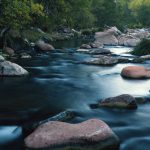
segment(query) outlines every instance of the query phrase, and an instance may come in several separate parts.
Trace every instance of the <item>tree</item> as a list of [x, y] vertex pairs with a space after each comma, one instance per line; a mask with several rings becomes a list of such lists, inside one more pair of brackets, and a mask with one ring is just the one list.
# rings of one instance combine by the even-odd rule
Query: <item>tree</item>
[[111, 26], [116, 24], [116, 17], [117, 19], [116, 14], [117, 16], [116, 12], [116, 8], [117, 8], [116, 4], [114, 0], [93, 0], [92, 9], [92, 11], [96, 18], [96, 25], [99, 26], [109, 25]]
[[44, 15], [43, 8], [40, 4], [33, 3], [33, 1], [31, 0], [1, 0], [1, 7], [2, 9], [1, 14], [0, 27], [9, 27], [17, 29], [23, 28], [31, 24], [32, 20], [34, 24], [34, 22], [36, 17]]
[[2, 0], [2, 13], [0, 22], [0, 26], [4, 27], [8, 27], [8, 26], [12, 28], [20, 28], [26, 25], [31, 21], [30, 12], [30, 8], [27, 4], [27, 1], [11, 0], [13, 1], [6, 0]]
[[144, 26], [149, 26], [150, 24], [150, 20], [149, 22], [150, 18], [150, 1], [148, 0], [133, 0], [131, 1], [129, 6], [133, 13], [134, 17], [136, 17], [138, 23]]
[[94, 23], [95, 19], [94, 15], [93, 15], [91, 10], [92, 8], [92, 0], [85, 0], [83, 1], [79, 0], [73, 1], [75, 0], [66, 0], [66, 2], [67, 2], [70, 9], [69, 12], [70, 15], [67, 17], [70, 18], [70, 25], [74, 27], [75, 28], [85, 28], [92, 27]]
[[6, 47], [8, 42], [8, 38], [10, 42], [10, 38], [9, 34], [7, 37], [7, 33], [8, 33], [10, 29], [16, 29], [20, 31], [20, 36], [22, 36], [23, 38], [22, 30], [30, 25], [34, 25], [35, 24], [35, 20], [40, 16], [44, 15], [42, 6], [40, 4], [36, 4], [31, 0], [1, 0], [1, 3], [0, 3], [2, 11], [1, 12], [0, 27], [2, 30], [2, 32], [5, 31], [3, 35], [2, 33], [0, 39], [1, 47]]

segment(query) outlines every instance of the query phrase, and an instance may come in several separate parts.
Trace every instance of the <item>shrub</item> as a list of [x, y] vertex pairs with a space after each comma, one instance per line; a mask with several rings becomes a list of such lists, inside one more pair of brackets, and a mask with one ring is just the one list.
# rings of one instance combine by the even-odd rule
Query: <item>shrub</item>
[[140, 56], [142, 55], [146, 55], [150, 54], [150, 39], [143, 39], [134, 49], [132, 53], [132, 54]]
[[85, 29], [81, 31], [81, 34], [84, 35], [92, 35], [93, 33], [91, 29]]

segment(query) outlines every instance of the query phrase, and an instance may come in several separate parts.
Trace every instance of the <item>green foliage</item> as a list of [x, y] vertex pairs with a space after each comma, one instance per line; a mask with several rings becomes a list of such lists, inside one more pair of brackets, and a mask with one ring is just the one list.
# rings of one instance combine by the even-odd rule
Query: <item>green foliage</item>
[[[29, 42], [35, 42], [40, 39], [43, 38], [45, 38], [49, 40], [52, 40], [52, 36], [50, 34], [38, 31], [38, 29], [34, 28], [32, 29], [26, 29], [22, 31], [22, 34], [24, 38], [28, 39]], [[21, 38], [20, 32], [17, 30], [12, 30], [9, 32], [9, 36], [13, 37], [11, 38], [13, 39], [17, 38]]]
[[1, 6], [2, 10], [1, 12], [0, 27], [9, 27], [17, 29], [20, 29], [32, 24], [32, 23], [35, 24], [37, 23], [34, 21], [38, 19], [38, 17], [44, 16], [44, 10], [42, 5], [33, 3], [32, 0], [28, 1], [30, 0], [1, 0]]
[[132, 54], [140, 56], [142, 55], [146, 55], [150, 54], [150, 39], [143, 39], [134, 49], [132, 53]]
[[93, 0], [92, 5], [92, 11], [94, 15], [96, 18], [96, 25], [99, 26], [103, 26], [108, 25], [112, 26], [116, 24], [117, 19], [116, 15], [117, 17], [117, 6], [114, 0]]
[[138, 19], [141, 24], [145, 26], [149, 26], [150, 24], [150, 6], [146, 5], [143, 5], [139, 7], [138, 11], [137, 15], [138, 13]]
[[87, 29], [82, 29], [81, 32], [82, 35], [92, 35], [96, 33], [94, 32], [103, 31], [103, 29], [101, 28], [89, 28]]
[[27, 7], [27, 1], [11, 0], [13, 1], [6, 0], [2, 0], [2, 13], [0, 23], [1, 26], [9, 26], [14, 28], [18, 28], [23, 27], [23, 26], [28, 24], [31, 20], [30, 15], [29, 17], [30, 9], [28, 5]]
[[30, 26], [34, 27], [38, 27], [45, 31], [51, 31], [57, 29], [59, 26], [64, 27], [68, 27], [72, 28], [79, 29], [99, 28], [104, 28], [104, 26], [116, 26], [123, 30], [125, 27], [129, 27], [133, 28], [137, 27], [150, 26], [150, 0], [1, 0], [0, 7], [0, 13], [1, 17], [0, 22], [0, 28], [9, 27], [16, 29], [26, 28]]

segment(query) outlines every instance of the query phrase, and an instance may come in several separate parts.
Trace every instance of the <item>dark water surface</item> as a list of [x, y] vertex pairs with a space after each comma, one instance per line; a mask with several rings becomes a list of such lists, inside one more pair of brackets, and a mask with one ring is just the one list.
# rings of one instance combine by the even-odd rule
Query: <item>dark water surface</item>
[[[21, 60], [17, 62], [24, 67], [30, 72], [30, 76], [18, 78], [0, 78], [0, 121], [1, 125], [8, 124], [21, 124], [25, 122], [29, 122], [30, 120], [42, 118], [53, 115], [57, 113], [68, 109], [75, 111], [77, 115], [75, 119], [72, 120], [73, 123], [81, 122], [90, 118], [97, 118], [101, 119], [107, 123], [119, 137], [121, 141], [121, 145], [120, 150], [150, 150], [150, 103], [139, 105], [138, 110], [127, 110], [105, 109], [91, 109], [88, 105], [95, 103], [100, 99], [121, 94], [131, 94], [134, 96], [150, 96], [149, 89], [150, 91], [150, 80], [128, 80], [124, 79], [120, 76], [120, 72], [123, 67], [130, 65], [136, 65], [134, 64], [119, 64], [112, 67], [103, 67], [79, 64], [79, 62], [90, 57], [89, 55], [76, 53], [74, 49], [65, 49], [61, 52], [59, 51], [49, 54], [41, 54], [30, 60]], [[122, 55], [129, 56], [123, 52], [130, 50], [129, 48], [117, 47], [109, 47], [113, 52], [118, 54], [123, 53]], [[150, 67], [150, 62], [146, 62], [143, 64], [139, 64], [146, 67]]]

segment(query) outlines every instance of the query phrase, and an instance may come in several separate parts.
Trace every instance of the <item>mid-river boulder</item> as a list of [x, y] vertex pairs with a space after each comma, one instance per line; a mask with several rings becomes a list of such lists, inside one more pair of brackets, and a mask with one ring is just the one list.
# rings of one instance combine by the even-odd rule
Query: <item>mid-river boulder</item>
[[144, 78], [150, 78], [150, 69], [148, 69], [142, 66], [130, 66], [123, 68], [123, 70], [121, 72], [121, 76], [127, 78], [139, 79]]
[[83, 44], [79, 47], [82, 49], [91, 49], [92, 48], [90, 44]]
[[92, 54], [96, 54], [94, 55], [99, 54], [111, 54], [111, 51], [109, 49], [103, 48], [94, 48], [90, 50], [89, 53]]
[[102, 65], [107, 66], [114, 65], [118, 63], [118, 59], [114, 57], [102, 55], [98, 55], [98, 57], [97, 58], [93, 58], [82, 63], [85, 63], [83, 64], [97, 65], [101, 65], [104, 66]]
[[97, 150], [112, 149], [116, 150], [119, 146], [119, 142], [118, 138], [114, 133], [108, 126], [107, 124], [100, 120], [94, 119], [93, 119], [77, 124], [72, 124], [63, 122], [55, 121], [51, 121], [44, 124], [40, 126], [30, 135], [25, 139], [25, 146], [29, 149], [56, 150], [66, 150], [70, 149], [77, 150], [93, 150], [91, 149]]
[[124, 95], [115, 96], [117, 97], [112, 97], [104, 99], [99, 102], [99, 106], [103, 107], [116, 108], [122, 108], [129, 109], [133, 109], [137, 108], [137, 105], [136, 100], [133, 96], [126, 94], [122, 94]]
[[94, 55], [101, 54], [111, 54], [111, 51], [105, 48], [93, 48], [91, 49], [78, 49], [77, 52], [85, 53]]
[[28, 72], [20, 66], [16, 64], [9, 61], [2, 61], [4, 62], [0, 62], [0, 76], [23, 76], [28, 74]]
[[47, 43], [43, 42], [45, 41], [39, 40], [35, 43], [36, 48], [41, 51], [48, 51], [56, 49], [51, 45]]
[[98, 42], [94, 41], [96, 42], [90, 43], [90, 46], [93, 48], [103, 48], [103, 44], [97, 41]]

